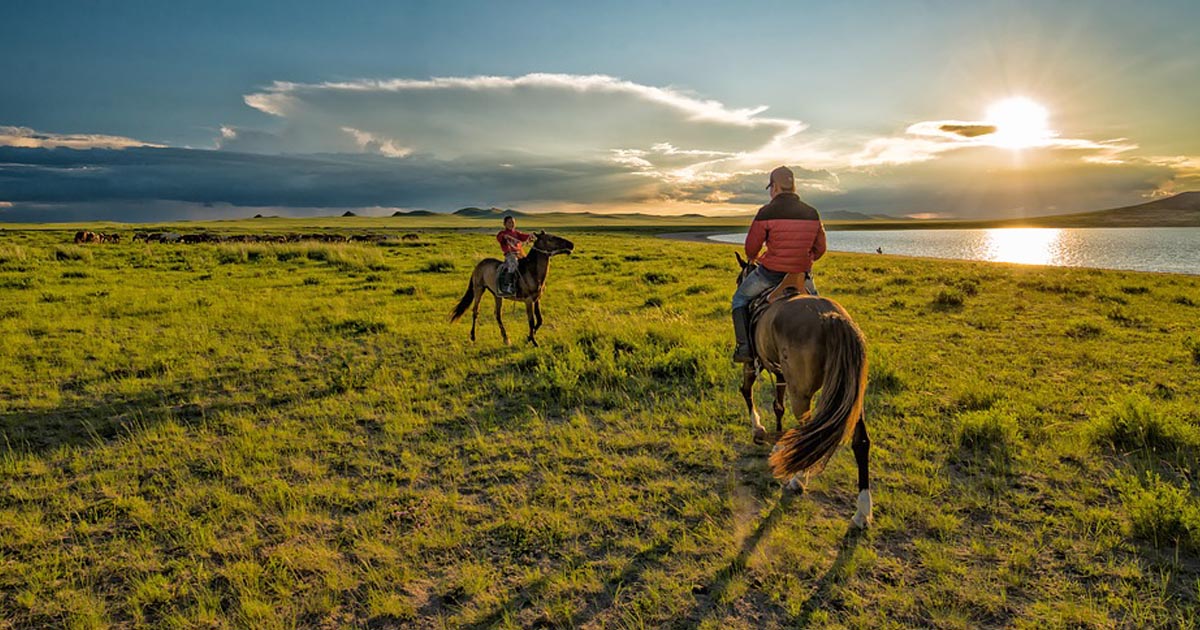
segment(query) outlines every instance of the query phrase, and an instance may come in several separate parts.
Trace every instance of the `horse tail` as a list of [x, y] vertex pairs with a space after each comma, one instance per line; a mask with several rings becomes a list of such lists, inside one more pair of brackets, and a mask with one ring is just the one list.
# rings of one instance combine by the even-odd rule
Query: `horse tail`
[[774, 476], [781, 479], [802, 472], [819, 473], [842, 443], [850, 438], [862, 414], [868, 371], [865, 341], [857, 326], [844, 314], [835, 314], [824, 318], [825, 359], [824, 374], [820, 397], [815, 410], [809, 421], [800, 428], [787, 431], [780, 439], [777, 448], [769, 460]]
[[449, 321], [453, 323], [463, 316], [470, 306], [474, 297], [474, 292], [475, 274], [473, 273], [465, 293], [451, 313]]

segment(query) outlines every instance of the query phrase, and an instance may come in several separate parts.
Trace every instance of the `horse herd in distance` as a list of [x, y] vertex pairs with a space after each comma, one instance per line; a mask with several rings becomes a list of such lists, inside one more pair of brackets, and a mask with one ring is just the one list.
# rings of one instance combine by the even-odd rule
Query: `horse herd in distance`
[[[225, 235], [206, 232], [196, 233], [161, 232], [135, 232], [131, 240], [137, 242], [180, 243], [186, 244], [209, 243], [292, 243], [310, 241], [329, 243], [380, 243], [388, 240], [389, 236], [378, 234], [355, 234], [319, 233], [301, 234], [297, 233], [275, 234], [231, 234]], [[103, 243], [121, 243], [121, 235], [79, 230], [74, 236], [74, 244]], [[409, 233], [401, 236], [400, 240], [418, 240], [418, 235]]]

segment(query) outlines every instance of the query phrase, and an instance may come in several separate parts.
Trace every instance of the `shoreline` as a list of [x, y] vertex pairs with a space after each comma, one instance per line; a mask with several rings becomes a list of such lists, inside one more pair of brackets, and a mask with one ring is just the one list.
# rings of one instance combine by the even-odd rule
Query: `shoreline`
[[[1011, 265], [1029, 268], [1091, 270], [1160, 275], [1178, 276], [1193, 278], [1200, 276], [1200, 272], [1195, 273], [1111, 268], [1070, 265], [1037, 264], [958, 258], [946, 258], [926, 256], [917, 256], [902, 254], [846, 251], [830, 249], [829, 253], [886, 258], [895, 258], [938, 262], [942, 261], [991, 264], [996, 265]], [[725, 233], [727, 232], [719, 231], [694, 231], [657, 234], [659, 238], [677, 241], [739, 247], [739, 244], [713, 240], [708, 237]]]
[[722, 230], [715, 231], [695, 231], [664, 233], [661, 233], [656, 236], [664, 239], [688, 242], [728, 245], [738, 245], [735, 243], [731, 243], [713, 240], [708, 237], [729, 232]]

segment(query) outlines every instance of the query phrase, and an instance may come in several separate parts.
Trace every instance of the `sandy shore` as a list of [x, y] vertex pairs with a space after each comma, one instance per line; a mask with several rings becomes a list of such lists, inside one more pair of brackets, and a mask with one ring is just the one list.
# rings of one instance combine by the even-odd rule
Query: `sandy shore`
[[721, 234], [731, 233], [731, 230], [716, 230], [714, 231], [696, 231], [658, 234], [659, 237], [674, 240], [712, 244], [731, 245], [735, 245], [734, 243], [730, 243], [712, 240], [708, 237]]

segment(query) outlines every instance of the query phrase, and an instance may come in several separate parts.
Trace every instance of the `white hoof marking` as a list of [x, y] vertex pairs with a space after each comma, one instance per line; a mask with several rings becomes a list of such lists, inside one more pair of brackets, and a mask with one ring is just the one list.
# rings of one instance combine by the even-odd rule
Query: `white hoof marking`
[[857, 527], [861, 529], [867, 529], [873, 522], [873, 505], [870, 490], [861, 490], [856, 501], [857, 507], [856, 512], [852, 519], [852, 523]]

